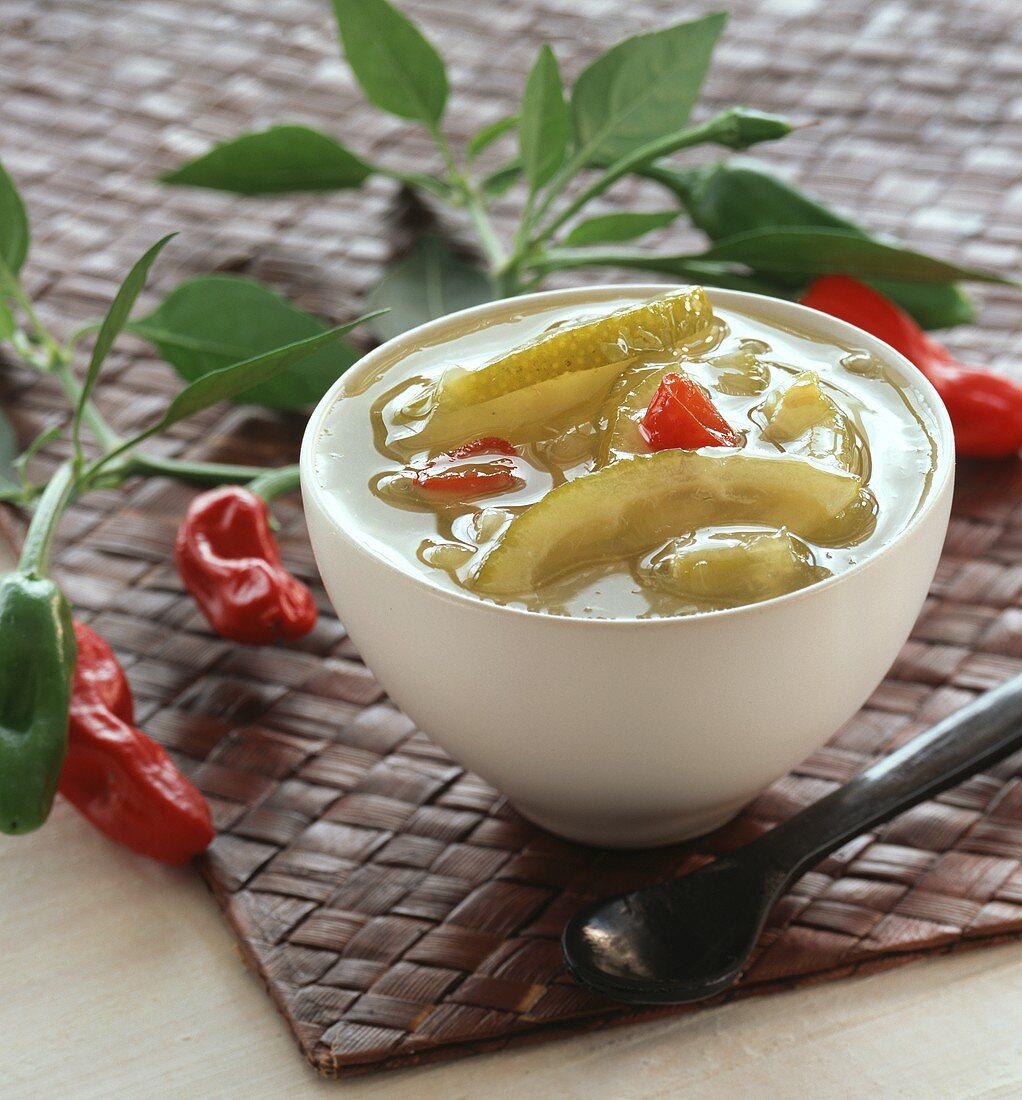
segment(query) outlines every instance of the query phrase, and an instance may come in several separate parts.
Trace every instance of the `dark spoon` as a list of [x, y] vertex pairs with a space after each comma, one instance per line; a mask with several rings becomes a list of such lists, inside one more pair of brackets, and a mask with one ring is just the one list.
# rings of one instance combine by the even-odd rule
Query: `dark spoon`
[[762, 836], [709, 865], [673, 881], [590, 903], [573, 915], [564, 930], [562, 945], [568, 968], [577, 979], [592, 990], [624, 1002], [652, 1004], [689, 1003], [720, 993], [739, 978], [774, 904], [795, 879], [847, 841], [961, 781], [1022, 747], [1022, 675], [987, 693], [856, 776], [851, 781]]

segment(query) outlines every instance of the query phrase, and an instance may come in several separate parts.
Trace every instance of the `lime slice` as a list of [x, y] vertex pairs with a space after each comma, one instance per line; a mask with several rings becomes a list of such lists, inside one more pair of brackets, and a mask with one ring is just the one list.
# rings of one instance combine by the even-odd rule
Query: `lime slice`
[[437, 396], [437, 410], [449, 411], [490, 401], [501, 396], [570, 373], [618, 363], [622, 370], [634, 357], [646, 353], [690, 354], [711, 348], [722, 336], [723, 326], [716, 318], [703, 288], [693, 287], [591, 320], [563, 326], [473, 371], [455, 367], [444, 373]]
[[801, 455], [825, 463], [834, 464], [864, 479], [868, 478], [870, 464], [868, 446], [853, 421], [824, 390], [819, 375], [810, 370], [796, 376], [788, 386], [769, 395], [762, 407], [765, 423], [762, 438], [778, 445], [787, 453]]
[[863, 536], [861, 480], [852, 474], [788, 456], [768, 457], [740, 454], [714, 455], [678, 450], [666, 450], [622, 460], [559, 486], [511, 522], [468, 585], [480, 593], [507, 597], [532, 593], [548, 581], [590, 563], [625, 559], [654, 547], [665, 540], [705, 526], [749, 523], [790, 530], [823, 545], [845, 545]]
[[783, 529], [776, 531], [746, 531], [715, 533], [703, 538], [690, 537], [673, 540], [653, 557], [646, 568], [639, 571], [640, 578], [685, 599], [728, 606], [757, 602], [797, 590], [831, 575], [829, 570], [816, 564], [813, 552], [804, 542]]

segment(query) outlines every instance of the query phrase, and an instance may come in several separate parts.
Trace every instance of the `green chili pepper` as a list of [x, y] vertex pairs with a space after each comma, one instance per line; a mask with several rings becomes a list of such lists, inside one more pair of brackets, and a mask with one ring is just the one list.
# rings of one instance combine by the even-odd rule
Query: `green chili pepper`
[[17, 570], [0, 578], [0, 832], [12, 834], [26, 833], [40, 826], [49, 814], [67, 747], [70, 699], [77, 654], [71, 607], [57, 585], [46, 576], [55, 528], [76, 487], [73, 465], [66, 463], [55, 472], [36, 508], [26, 538]]
[[28, 576], [19, 572], [0, 577], [0, 831], [11, 834], [26, 833], [43, 824], [50, 810], [67, 746], [68, 713], [76, 650], [71, 608], [59, 588], [49, 579]]
[[[801, 226], [844, 229], [869, 237], [859, 226], [829, 209], [814, 199], [746, 160], [723, 162], [687, 169], [653, 166], [643, 173], [675, 192], [687, 210], [694, 224], [715, 241], [742, 233], [764, 228]], [[974, 317], [971, 300], [955, 283], [919, 283], [878, 279], [868, 281], [870, 285], [903, 307], [926, 329], [941, 328], [969, 322]], [[787, 285], [803, 288], [811, 279], [795, 276]], [[774, 273], [770, 277], [779, 281], [783, 278]]]

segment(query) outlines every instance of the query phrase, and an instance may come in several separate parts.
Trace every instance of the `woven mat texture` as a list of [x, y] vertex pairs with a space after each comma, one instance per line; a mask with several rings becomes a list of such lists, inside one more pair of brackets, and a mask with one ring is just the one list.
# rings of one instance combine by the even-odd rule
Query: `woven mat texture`
[[[242, 650], [211, 635], [169, 566], [172, 535], [190, 491], [161, 480], [89, 497], [63, 525], [58, 570], [71, 598], [125, 659], [144, 726], [168, 746], [209, 797], [220, 832], [203, 869], [242, 947], [314, 1065], [330, 1075], [441, 1057], [654, 1015], [617, 1008], [577, 988], [562, 970], [558, 938], [565, 917], [588, 896], [670, 876], [790, 815], [982, 691], [1022, 670], [1022, 468], [1015, 463], [964, 472], [945, 557], [924, 615], [884, 685], [834, 741], [761, 796], [738, 822], [703, 846], [621, 856], [564, 843], [522, 822], [492, 788], [463, 771], [389, 705], [317, 589], [324, 614], [313, 635], [291, 648]], [[2, 0], [0, 29], [0, 154], [26, 195], [36, 231], [27, 280], [59, 335], [98, 315], [131, 262], [163, 232], [183, 230], [160, 264], [144, 305], [188, 275], [215, 269], [254, 274], [335, 322], [352, 317], [393, 249], [393, 185], [376, 178], [361, 193], [257, 202], [159, 187], [155, 175], [218, 139], [277, 120], [306, 121], [337, 133], [371, 156], [413, 170], [436, 159], [417, 131], [366, 106], [339, 60], [327, 3], [316, 0], [132, 0]], [[1022, 271], [1022, 28], [1015, 0], [736, 0], [701, 111], [738, 101], [821, 121], [764, 153], [775, 167], [880, 229], [964, 262]], [[1022, 931], [1022, 760], [1016, 757], [845, 847], [803, 879], [777, 910], [739, 995], [852, 974]], [[403, 0], [451, 58], [454, 89], [449, 129], [457, 139], [509, 111], [539, 41], [553, 41], [568, 75], [621, 34], [712, 8], [702, 0], [529, 0], [513, 4], [442, 0]], [[248, 462], [293, 461], [302, 420], [249, 409], [218, 409], [180, 426], [158, 443], [167, 453]], [[120, 430], [141, 426], [175, 386], [169, 370], [129, 338], [112, 358], [99, 401]], [[1012, 366], [1022, 305], [1010, 292], [983, 288], [981, 324], [954, 334], [951, 343], [968, 358]], [[8, 363], [0, 371], [0, 399], [27, 439], [64, 408], [53, 386]], [[285, 556], [311, 584], [316, 577], [297, 501], [279, 505]], [[623, 187], [621, 199], [657, 205], [663, 196]], [[691, 242], [680, 228], [663, 236], [678, 249]]]

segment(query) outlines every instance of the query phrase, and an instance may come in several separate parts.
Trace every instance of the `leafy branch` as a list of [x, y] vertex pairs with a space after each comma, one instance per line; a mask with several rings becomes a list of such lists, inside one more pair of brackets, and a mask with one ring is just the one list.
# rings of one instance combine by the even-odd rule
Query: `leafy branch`
[[[551, 272], [581, 267], [621, 267], [793, 298], [818, 274], [831, 271], [870, 280], [931, 328], [971, 320], [971, 303], [957, 285], [958, 280], [1006, 281], [994, 275], [934, 259], [872, 235], [753, 164], [722, 162], [702, 168], [686, 168], [673, 161], [678, 153], [709, 144], [740, 151], [784, 138], [794, 128], [790, 120], [737, 105], [695, 126], [689, 123], [727, 16], [719, 12], [623, 40], [592, 61], [566, 90], [552, 47], [542, 46], [526, 79], [519, 110], [478, 130], [460, 151], [451, 147], [443, 128], [450, 88], [445, 62], [424, 33], [387, 0], [332, 0], [343, 52], [365, 96], [378, 108], [423, 127], [437, 146], [441, 168], [436, 174], [412, 173], [373, 163], [333, 137], [304, 126], [280, 125], [234, 138], [163, 176], [165, 182], [253, 195], [356, 188], [374, 173], [393, 179], [465, 214], [475, 237], [476, 259], [467, 259], [435, 230], [397, 260], [371, 294], [372, 302], [392, 310], [375, 328], [385, 338], [447, 311], [534, 288]], [[664, 187], [676, 205], [668, 210], [589, 213], [593, 204], [629, 175], [650, 179]], [[704, 251], [683, 256], [646, 249], [607, 249], [671, 226], [683, 214], [710, 239]], [[506, 240], [494, 225], [493, 202], [516, 185], [521, 196], [516, 228]], [[517, 137], [510, 158], [491, 163]]]

